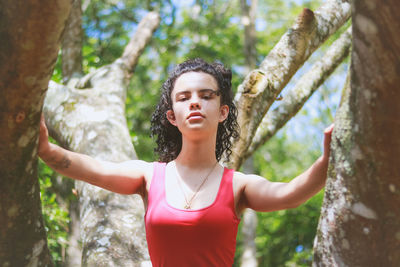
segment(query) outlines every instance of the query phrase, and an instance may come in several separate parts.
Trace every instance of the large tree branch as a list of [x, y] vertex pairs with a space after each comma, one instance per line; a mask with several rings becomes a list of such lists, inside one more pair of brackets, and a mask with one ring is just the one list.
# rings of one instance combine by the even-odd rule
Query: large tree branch
[[[79, 90], [71, 87], [71, 82], [68, 87], [51, 82], [45, 104], [45, 112], [48, 123], [59, 141], [71, 150], [90, 155], [95, 158], [110, 161], [120, 162], [137, 158], [129, 133], [125, 115], [125, 99], [128, 82], [138, 57], [150, 40], [149, 34], [153, 33], [159, 22], [158, 15], [152, 13], [144, 19], [145, 23], [140, 23], [134, 36], [125, 51], [123, 56], [112, 63], [89, 74], [81, 80], [83, 87], [92, 89], [86, 90]], [[82, 266], [140, 266], [141, 262], [149, 259], [145, 237], [143, 221], [144, 212], [141, 199], [137, 196], [124, 196], [104, 190], [86, 183], [79, 182], [76, 184], [79, 194], [82, 241], [83, 245]], [[148, 19], [157, 23], [149, 23]]]
[[239, 87], [238, 92], [235, 98], [239, 110], [238, 121], [241, 128], [241, 132], [240, 139], [234, 144], [230, 167], [238, 168], [242, 162], [241, 158], [252, 140], [256, 130], [262, 119], [277, 96], [295, 73], [315, 50], [333, 33], [343, 25], [350, 16], [350, 6], [349, 1], [345, 1], [332, 0], [326, 2], [314, 13], [308, 9], [304, 9], [298, 18], [294, 26], [290, 29], [286, 33], [261, 64], [260, 69], [253, 70]]
[[296, 114], [302, 108], [305, 103], [320, 86], [333, 72], [336, 68], [348, 55], [351, 45], [351, 28], [350, 28], [345, 32], [330, 46], [328, 50], [320, 60], [314, 64], [310, 71], [303, 75], [295, 86], [285, 97], [282, 103], [273, 110], [269, 111], [264, 118], [258, 128], [251, 144], [244, 156], [245, 159], [254, 152], [259, 147], [267, 141]]
[[0, 262], [2, 266], [52, 266], [50, 253], [47, 246], [47, 239], [43, 221], [40, 197], [40, 190], [37, 175], [37, 154], [38, 128], [44, 95], [56, 61], [61, 37], [71, 6], [71, 1], [26, 1], [0, 0], [0, 23], [0, 130]]

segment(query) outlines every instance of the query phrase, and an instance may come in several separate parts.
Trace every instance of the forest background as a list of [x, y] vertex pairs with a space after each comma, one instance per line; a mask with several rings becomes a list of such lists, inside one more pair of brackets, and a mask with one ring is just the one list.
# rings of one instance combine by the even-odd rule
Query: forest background
[[[126, 104], [126, 114], [132, 141], [139, 158], [148, 161], [154, 161], [155, 157], [153, 153], [154, 141], [150, 136], [150, 118], [160, 94], [160, 88], [173, 66], [189, 58], [200, 57], [210, 62], [217, 60], [232, 68], [233, 74], [233, 88], [234, 92], [250, 70], [246, 67], [245, 38], [244, 27], [249, 24], [249, 18], [245, 16], [240, 1], [165, 1], [157, 2], [128, 0], [120, 1], [102, 1], [92, 0], [82, 2], [83, 16], [83, 45], [82, 49], [83, 63], [83, 72], [87, 73], [104, 65], [111, 63], [120, 56], [139, 22], [149, 10], [156, 9], [160, 10], [161, 22], [150, 43], [140, 57], [129, 86]], [[345, 60], [307, 102], [301, 111], [291, 120], [271, 139], [256, 151], [250, 161], [246, 162], [245, 168], [274, 181], [288, 181], [307, 168], [321, 154], [323, 129], [332, 122], [340, 99], [340, 91], [343, 86], [349, 62]], [[259, 266], [310, 266], [312, 259], [312, 244], [316, 232], [323, 195], [322, 191], [305, 204], [296, 209], [267, 213], [257, 213], [256, 243], [256, 255]], [[56, 266], [62, 266], [66, 256], [70, 219], [68, 210], [71, 201], [76, 199], [72, 185], [61, 195], [59, 186], [61, 178], [42, 162], [39, 162], [39, 175], [44, 216], [50, 251]], [[273, 1], [258, 1], [255, 19], [256, 41], [253, 46], [256, 53], [256, 65], [258, 65], [294, 22], [297, 16], [305, 7], [314, 10], [324, 1], [319, 0]], [[320, 57], [342, 31], [339, 31], [328, 40], [307, 62], [297, 73], [281, 94], [284, 99], [286, 90], [290, 90], [301, 76], [311, 68], [315, 58]], [[51, 80], [62, 83], [61, 51]], [[242, 250], [242, 236], [239, 229], [235, 266], [239, 266]]]

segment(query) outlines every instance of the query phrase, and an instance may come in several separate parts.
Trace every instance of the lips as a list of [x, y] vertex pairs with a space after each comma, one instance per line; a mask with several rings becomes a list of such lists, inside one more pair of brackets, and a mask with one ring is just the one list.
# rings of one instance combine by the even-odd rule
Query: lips
[[192, 112], [192, 114], [191, 112], [187, 118], [188, 119], [197, 119], [204, 118], [204, 115], [202, 113], [198, 112]]

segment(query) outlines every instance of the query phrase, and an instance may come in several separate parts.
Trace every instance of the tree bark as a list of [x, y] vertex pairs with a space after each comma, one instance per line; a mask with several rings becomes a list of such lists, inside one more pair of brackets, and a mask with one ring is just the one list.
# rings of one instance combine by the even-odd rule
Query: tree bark
[[[68, 87], [51, 82], [45, 104], [45, 113], [51, 135], [62, 144], [71, 150], [90, 155], [96, 158], [111, 161], [125, 161], [137, 158], [131, 140], [125, 118], [125, 101], [128, 82], [138, 58], [149, 41], [160, 21], [158, 14], [150, 12], [139, 25], [137, 30], [121, 57], [109, 65], [104, 66], [80, 79], [73, 89], [71, 82]], [[143, 221], [144, 211], [141, 199], [137, 196], [126, 196], [112, 193], [86, 183], [77, 182], [76, 186], [79, 194], [82, 244], [83, 248], [82, 265], [87, 266], [141, 266], [143, 262], [149, 259], [145, 237]], [[86, 88], [80, 91], [76, 88]]]
[[242, 163], [243, 155], [247, 150], [262, 119], [278, 95], [294, 74], [308, 58], [325, 40], [345, 23], [350, 16], [350, 6], [349, 1], [331, 0], [324, 3], [315, 13], [308, 9], [304, 9], [298, 18], [294, 26], [288, 30], [278, 43], [263, 61], [259, 68], [250, 72], [238, 89], [238, 93], [235, 97], [239, 111], [238, 116], [238, 121], [239, 125], [246, 125], [246, 127], [241, 127], [241, 132], [239, 140], [234, 144], [232, 156], [228, 167], [238, 169]]
[[83, 35], [82, 28], [82, 5], [81, 0], [73, 0], [73, 5], [66, 26], [62, 40], [62, 69], [63, 81], [66, 85], [71, 78], [79, 78], [83, 75], [82, 62], [82, 39]]
[[[256, 67], [257, 57], [256, 44], [257, 42], [255, 25], [258, 0], [251, 0], [250, 3], [245, 0], [240, 0], [242, 16], [242, 22], [244, 26], [244, 44], [245, 66], [245, 72], [246, 74]], [[256, 230], [258, 221], [256, 211], [247, 208], [243, 213], [241, 231], [243, 243], [243, 253], [241, 257], [241, 267], [256, 267], [257, 265], [255, 237], [256, 239]], [[249, 156], [243, 167], [243, 171], [249, 173], [254, 173], [253, 158]]]
[[349, 54], [351, 43], [351, 28], [350, 28], [340, 36], [328, 49], [326, 53], [322, 56], [320, 60], [316, 62], [308, 72], [302, 76], [293, 89], [287, 93], [281, 104], [267, 113], [258, 127], [251, 144], [247, 151], [243, 156], [245, 160], [250, 155], [258, 148], [266, 142], [293, 117], [298, 113], [306, 102], [325, 80], [327, 79]]
[[354, 1], [353, 16], [353, 40], [352, 61], [348, 85], [336, 118], [326, 192], [314, 248], [315, 254], [313, 266], [400, 266], [400, 170], [397, 157], [400, 153], [400, 126], [398, 119], [400, 112], [399, 102], [400, 98], [400, 23], [398, 19], [400, 8], [396, 1]]
[[257, 4], [258, 0], [251, 0], [249, 6], [248, 1], [244, 0], [240, 0], [242, 15], [242, 23], [244, 26], [244, 44], [245, 66], [245, 73], [247, 74], [252, 69], [256, 67], [257, 59], [256, 43], [257, 43], [255, 23], [256, 18]]
[[[61, 52], [61, 61], [63, 81], [64, 84], [73, 83], [83, 76], [82, 55], [83, 36], [82, 23], [82, 9], [87, 7], [88, 1], [85, 2], [85, 7], [82, 7], [82, 0], [74, 0], [62, 39]], [[60, 197], [64, 197], [64, 201], [67, 202], [68, 211], [70, 216], [68, 236], [68, 247], [66, 251], [65, 266], [77, 267], [81, 266], [82, 250], [80, 243], [80, 231], [79, 206], [78, 199], [74, 198], [72, 199], [68, 197], [71, 193], [70, 191], [60, 195]], [[57, 185], [70, 189], [73, 182], [63, 179]]]
[[75, 200], [70, 200], [69, 203], [69, 215], [70, 219], [68, 237], [68, 246], [66, 252], [65, 263], [65, 267], [81, 267], [82, 252], [82, 248], [80, 242], [80, 230], [79, 207], [79, 203]]
[[0, 87], [1, 91], [0, 110], [0, 166], [0, 263], [4, 266], [51, 266], [52, 262], [48, 248], [42, 215], [39, 186], [37, 176], [37, 149], [39, 122], [44, 97], [57, 57], [61, 35], [71, 7], [71, 1], [22, 1], [2, 0], [0, 4], [1, 8], [0, 15]]

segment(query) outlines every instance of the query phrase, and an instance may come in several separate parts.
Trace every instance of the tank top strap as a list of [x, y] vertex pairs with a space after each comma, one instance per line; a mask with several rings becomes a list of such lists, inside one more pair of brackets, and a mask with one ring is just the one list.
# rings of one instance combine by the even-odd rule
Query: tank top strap
[[166, 163], [162, 162], [154, 162], [153, 172], [153, 176], [151, 182], [148, 196], [149, 206], [152, 201], [156, 201], [157, 202], [163, 198], [165, 192], [164, 188], [166, 187], [164, 186], [165, 180], [165, 175]]
[[219, 197], [218, 202], [223, 205], [227, 205], [233, 209], [234, 211], [234, 204], [233, 183], [233, 178], [234, 170], [232, 169], [225, 168], [224, 171], [220, 186], [219, 193]]

